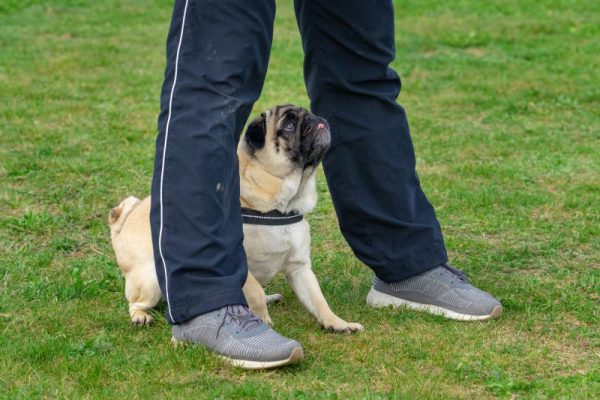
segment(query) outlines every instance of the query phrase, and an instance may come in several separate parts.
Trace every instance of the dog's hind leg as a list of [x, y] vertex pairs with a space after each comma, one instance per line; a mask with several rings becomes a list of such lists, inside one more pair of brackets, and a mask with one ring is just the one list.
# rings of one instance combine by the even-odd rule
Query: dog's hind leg
[[[160, 290], [154, 269], [153, 263], [151, 274], [141, 271], [136, 271], [137, 273], [130, 272], [126, 277], [125, 292], [127, 300], [129, 304], [129, 312], [132, 324], [139, 326], [145, 326], [153, 323], [153, 317], [147, 312], [157, 304], [161, 297]], [[145, 271], [149, 271], [148, 267]]]
[[269, 304], [281, 301], [283, 300], [283, 296], [281, 294], [277, 293], [276, 294], [266, 295], [266, 303]]
[[272, 325], [273, 323], [268, 312], [267, 305], [267, 297], [262, 286], [249, 271], [245, 284], [243, 287], [243, 291], [249, 305], [249, 307], [253, 314], [262, 319], [266, 324]]

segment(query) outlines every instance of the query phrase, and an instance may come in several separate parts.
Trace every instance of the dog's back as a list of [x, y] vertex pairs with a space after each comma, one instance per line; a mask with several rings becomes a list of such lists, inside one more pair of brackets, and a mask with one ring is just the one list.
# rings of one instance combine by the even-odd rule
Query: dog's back
[[149, 269], [154, 264], [153, 256], [152, 243], [149, 218], [150, 210], [150, 196], [141, 200], [133, 196], [130, 196], [125, 199], [116, 207], [110, 210], [108, 223], [110, 228], [112, 245], [120, 268], [125, 274], [130, 268], [135, 268], [140, 265], [144, 265]]

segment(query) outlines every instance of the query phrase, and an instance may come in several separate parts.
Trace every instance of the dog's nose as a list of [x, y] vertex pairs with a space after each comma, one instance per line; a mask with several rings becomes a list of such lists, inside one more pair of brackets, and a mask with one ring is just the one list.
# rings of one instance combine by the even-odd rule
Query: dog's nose
[[329, 130], [329, 126], [326, 120], [322, 118], [318, 117], [317, 118], [317, 123], [316, 128], [317, 130], [321, 130], [325, 129]]

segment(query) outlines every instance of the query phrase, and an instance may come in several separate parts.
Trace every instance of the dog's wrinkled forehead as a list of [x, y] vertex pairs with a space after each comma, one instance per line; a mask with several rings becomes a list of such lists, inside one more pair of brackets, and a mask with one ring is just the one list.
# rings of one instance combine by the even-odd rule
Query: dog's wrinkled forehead
[[284, 121], [286, 117], [297, 117], [308, 112], [307, 110], [301, 107], [289, 104], [279, 105], [267, 110], [265, 113], [265, 117], [267, 121], [274, 122], [275, 127], [277, 127]]
[[249, 125], [245, 134], [245, 149], [250, 155], [255, 156], [261, 152], [265, 156], [269, 154], [274, 157], [284, 157], [288, 160], [300, 162], [305, 159], [304, 154], [311, 152], [318, 146], [314, 146], [319, 140], [314, 139], [323, 135], [317, 134], [325, 129], [325, 124], [303, 107], [289, 104], [275, 106], [261, 113], [260, 117], [254, 119]]

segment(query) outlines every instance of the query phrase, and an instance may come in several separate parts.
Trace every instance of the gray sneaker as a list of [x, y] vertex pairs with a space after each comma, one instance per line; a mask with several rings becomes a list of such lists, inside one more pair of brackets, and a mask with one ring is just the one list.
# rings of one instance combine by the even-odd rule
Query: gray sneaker
[[367, 303], [373, 307], [400, 306], [412, 309], [426, 311], [433, 314], [445, 316], [446, 318], [465, 321], [482, 320], [499, 317], [503, 309], [501, 303], [489, 294], [471, 285], [464, 274], [447, 264], [442, 264], [434, 269], [406, 279], [392, 283], [386, 283], [374, 276], [373, 285], [367, 297]]
[[250, 312], [247, 306], [239, 305], [231, 305], [208, 313], [200, 315], [186, 322], [172, 326], [173, 343], [186, 342], [203, 345], [220, 355], [225, 360], [236, 366], [248, 369], [262, 369], [273, 368], [297, 362], [303, 358], [303, 349], [299, 342], [283, 337], [268, 326]]

